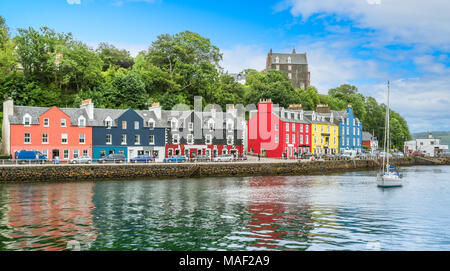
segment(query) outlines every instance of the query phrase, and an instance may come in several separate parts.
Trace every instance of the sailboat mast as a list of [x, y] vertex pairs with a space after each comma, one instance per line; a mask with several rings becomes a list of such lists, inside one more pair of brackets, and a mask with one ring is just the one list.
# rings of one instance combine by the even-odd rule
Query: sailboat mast
[[387, 145], [387, 150], [386, 154], [387, 158], [387, 170], [389, 170], [389, 159], [390, 141], [390, 103], [389, 99], [390, 95], [390, 91], [389, 80], [388, 82], [388, 88], [387, 105]]

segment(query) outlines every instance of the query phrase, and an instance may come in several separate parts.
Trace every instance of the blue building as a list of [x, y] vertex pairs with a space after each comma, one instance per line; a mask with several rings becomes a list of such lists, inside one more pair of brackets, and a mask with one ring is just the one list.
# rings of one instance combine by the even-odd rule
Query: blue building
[[139, 155], [156, 155], [156, 161], [163, 161], [165, 153], [165, 145], [166, 129], [162, 124], [159, 104], [147, 110], [136, 111], [132, 109], [123, 110], [117, 109], [93, 109], [92, 133], [93, 155], [94, 160], [98, 159], [111, 153], [121, 153], [125, 155], [128, 160]]
[[361, 153], [362, 147], [362, 130], [363, 126], [359, 119], [354, 116], [352, 105], [348, 105], [346, 111], [332, 111], [336, 115], [336, 119], [339, 123], [339, 150], [341, 153], [347, 150], [355, 150]]

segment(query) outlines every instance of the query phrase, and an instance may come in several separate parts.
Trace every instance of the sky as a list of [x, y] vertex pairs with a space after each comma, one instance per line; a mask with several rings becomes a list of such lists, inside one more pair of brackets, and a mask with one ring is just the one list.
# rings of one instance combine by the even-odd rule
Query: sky
[[234, 1], [188, 0], [16, 0], [12, 1], [0, 1], [0, 12], [15, 35], [17, 28], [48, 26], [59, 32], [72, 32], [75, 38], [94, 48], [101, 42], [107, 42], [128, 50], [134, 57], [140, 50], [146, 50], [159, 34], [175, 34], [186, 30], [190, 30], [210, 39], [223, 53], [222, 67], [229, 72], [239, 72], [248, 68], [263, 70], [268, 51], [272, 48], [274, 52], [288, 53], [295, 47], [297, 53], [307, 53], [312, 85], [316, 86], [320, 93], [326, 94], [329, 89], [347, 83], [355, 85], [362, 94], [376, 98], [379, 103], [386, 101], [386, 82], [390, 80], [391, 94], [391, 108], [399, 113], [407, 120], [411, 132], [442, 130], [450, 131], [450, 15], [450, 0], [444, 0], [264, 0]]

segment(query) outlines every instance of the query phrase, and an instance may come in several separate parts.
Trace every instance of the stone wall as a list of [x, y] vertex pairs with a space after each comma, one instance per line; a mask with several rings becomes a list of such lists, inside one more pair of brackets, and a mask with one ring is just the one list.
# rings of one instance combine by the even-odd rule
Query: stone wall
[[[89, 180], [116, 179], [155, 178], [176, 178], [199, 177], [214, 177], [280, 175], [282, 176], [293, 175], [300, 175], [333, 172], [347, 170], [365, 170], [379, 168], [380, 161], [368, 160], [338, 160], [336, 161], [292, 162], [255, 162], [221, 163], [210, 163], [192, 164], [188, 163], [172, 164], [131, 164], [91, 165], [28, 165], [0, 166], [0, 182], [31, 181], [66, 181]], [[414, 160], [403, 159], [398, 161], [397, 164], [402, 165], [414, 165]]]

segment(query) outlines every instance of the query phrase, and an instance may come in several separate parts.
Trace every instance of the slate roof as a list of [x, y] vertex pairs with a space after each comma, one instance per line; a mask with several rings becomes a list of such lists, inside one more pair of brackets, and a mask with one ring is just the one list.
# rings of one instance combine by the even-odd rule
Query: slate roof
[[[290, 54], [276, 53], [272, 53], [272, 64], [308, 64], [307, 61], [306, 53], [302, 54]], [[277, 55], [279, 58], [279, 63], [276, 63], [276, 59]], [[291, 57], [291, 63], [288, 63], [288, 57]]]

